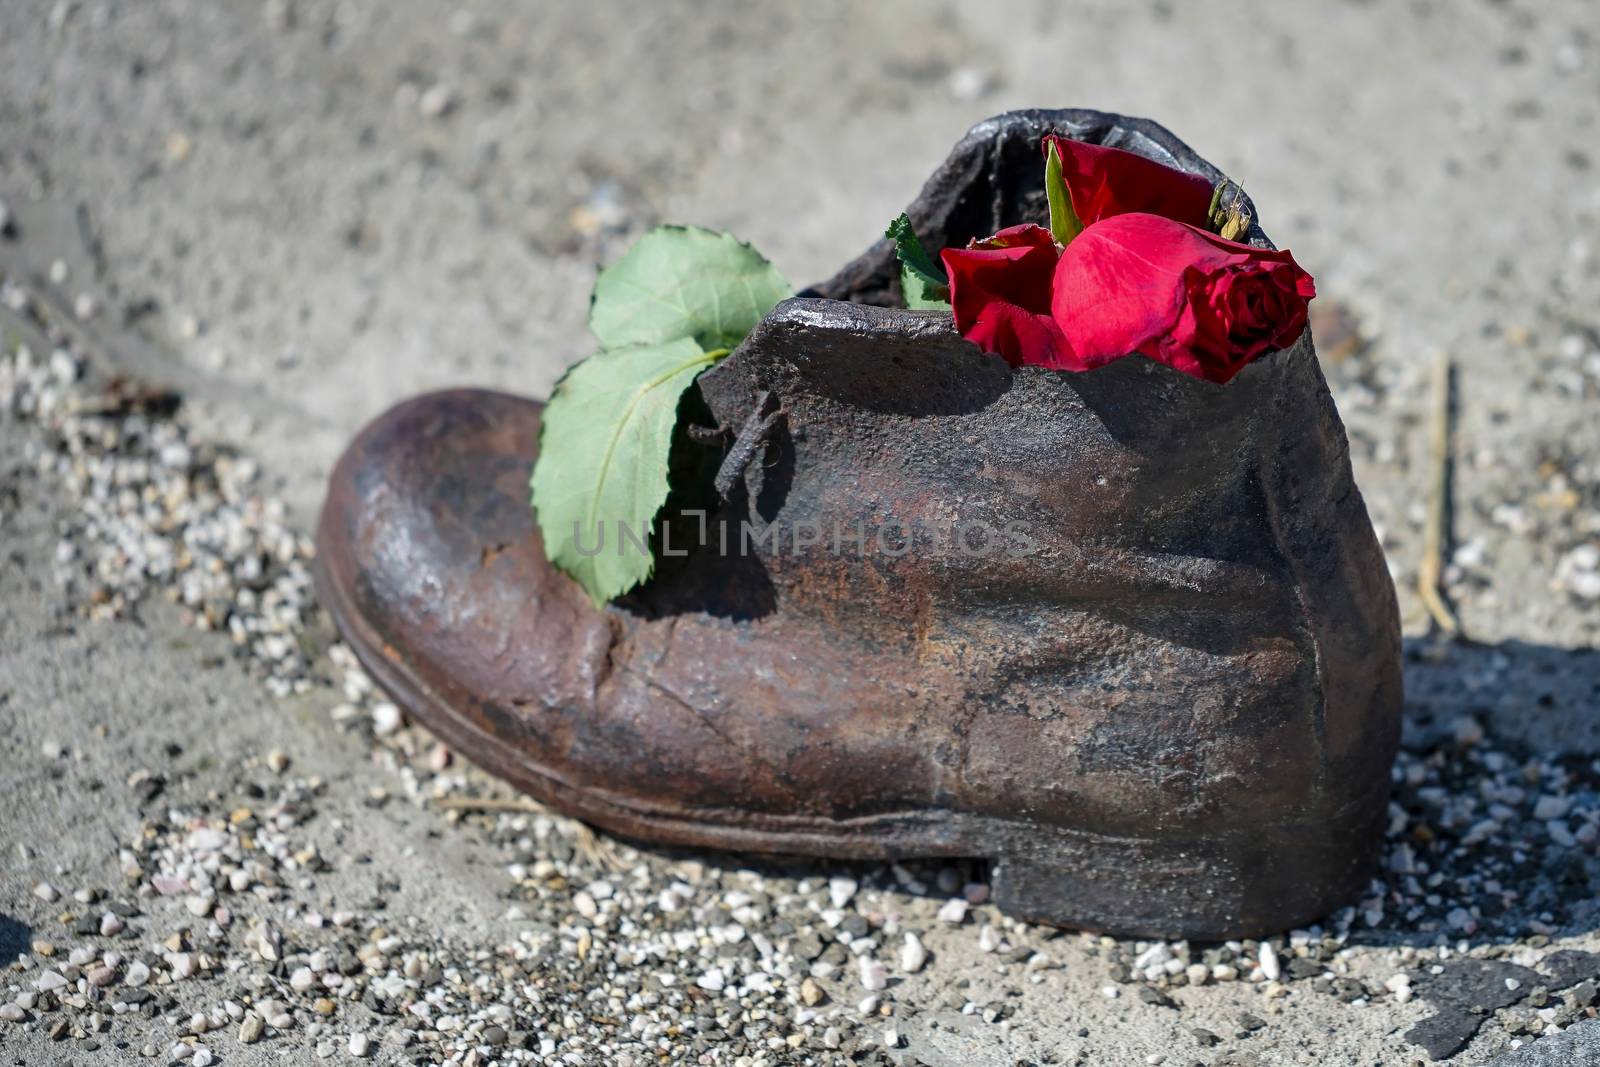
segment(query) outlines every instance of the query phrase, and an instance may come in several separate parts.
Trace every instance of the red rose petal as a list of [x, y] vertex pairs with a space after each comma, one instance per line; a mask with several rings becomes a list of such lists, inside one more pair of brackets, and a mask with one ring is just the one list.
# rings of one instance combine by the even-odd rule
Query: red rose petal
[[1205, 226], [1214, 185], [1204, 177], [1172, 168], [1131, 152], [1053, 135], [1044, 138], [1044, 152], [1053, 142], [1062, 159], [1062, 170], [1075, 213], [1085, 227], [1107, 218], [1126, 213], [1149, 213], [1196, 226]]

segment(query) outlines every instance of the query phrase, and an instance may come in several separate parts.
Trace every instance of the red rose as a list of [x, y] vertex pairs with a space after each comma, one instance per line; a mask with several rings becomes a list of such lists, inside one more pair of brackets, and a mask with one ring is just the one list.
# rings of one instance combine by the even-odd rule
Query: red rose
[[1042, 148], [1046, 154], [1053, 143], [1061, 158], [1063, 176], [1074, 212], [1084, 227], [1119, 214], [1139, 212], [1153, 214], [1197, 226], [1205, 226], [1214, 185], [1204, 177], [1178, 170], [1125, 150], [1090, 144], [1055, 135], [1044, 137]]
[[940, 255], [948, 276], [955, 323], [961, 334], [992, 354], [998, 354], [1013, 366], [1029, 365], [1068, 368], [1071, 363], [1060, 330], [1052, 316], [1052, 287], [1059, 251], [1048, 229], [1035, 225], [1019, 225], [1004, 229], [988, 239], [973, 242], [965, 249], [945, 248]]
[[1307, 325], [1307, 302], [1316, 294], [1313, 280], [1285, 250], [1267, 250], [1229, 241], [1200, 228], [1145, 212], [1111, 216], [1086, 228], [1061, 252], [1055, 273], [1052, 311], [1073, 365], [1088, 368], [1102, 365], [1135, 351], [1181, 371], [1219, 383], [1228, 381], [1247, 363], [1267, 349], [1291, 345]]

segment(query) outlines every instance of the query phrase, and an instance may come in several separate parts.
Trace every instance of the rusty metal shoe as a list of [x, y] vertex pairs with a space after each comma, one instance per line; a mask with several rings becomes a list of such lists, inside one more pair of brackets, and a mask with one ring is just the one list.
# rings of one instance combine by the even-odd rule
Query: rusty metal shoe
[[[1218, 387], [1137, 357], [1081, 374], [1010, 368], [956, 336], [945, 317], [850, 302], [894, 301], [893, 253], [880, 244], [808, 297], [780, 304], [736, 353], [700, 379], [703, 400], [720, 426], [738, 426], [774, 396], [785, 416], [728, 501], [704, 520], [705, 537], [635, 595], [598, 610], [545, 560], [525, 492], [539, 434], [539, 403], [481, 390], [438, 393], [399, 405], [361, 432], [335, 470], [318, 532], [318, 590], [357, 655], [405, 709], [464, 755], [543, 801], [625, 836], [669, 844], [848, 857], [958, 856], [988, 858], [998, 906], [1021, 917], [1112, 932], [1207, 939], [1259, 935], [1306, 923], [1361, 892], [1374, 868], [1399, 725], [1399, 636], [1393, 588], [1350, 470], [1346, 441], [1307, 335]], [[1217, 173], [1159, 126], [1091, 112], [1021, 112], [984, 122], [959, 145], [909, 212], [931, 245], [950, 245], [1044, 213], [1037, 145], [1049, 131], [1126, 147], [1216, 179]]]

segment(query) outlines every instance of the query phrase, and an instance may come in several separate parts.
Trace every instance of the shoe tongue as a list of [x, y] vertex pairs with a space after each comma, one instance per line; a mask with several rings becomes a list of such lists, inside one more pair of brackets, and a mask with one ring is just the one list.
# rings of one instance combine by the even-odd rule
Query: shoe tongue
[[[973, 127], [932, 174], [915, 201], [905, 209], [918, 235], [929, 250], [965, 246], [970, 239], [989, 236], [1010, 225], [1026, 222], [1042, 223], [1049, 217], [1043, 184], [1042, 138], [1051, 133], [1131, 151], [1175, 168], [1201, 174], [1214, 183], [1224, 175], [1163, 127], [1147, 120], [1090, 110], [1064, 109], [1012, 111], [990, 118]], [[804, 291], [801, 295], [885, 306], [899, 306], [898, 269], [892, 244], [882, 239], [832, 277]], [[1246, 238], [1261, 237], [1257, 227]]]

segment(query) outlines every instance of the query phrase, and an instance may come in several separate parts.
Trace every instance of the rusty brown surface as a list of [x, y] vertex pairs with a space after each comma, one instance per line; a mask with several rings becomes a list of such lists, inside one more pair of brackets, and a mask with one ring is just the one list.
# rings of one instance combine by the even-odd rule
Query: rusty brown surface
[[[767, 390], [786, 412], [770, 444], [710, 522], [779, 534], [737, 560], [703, 545], [636, 594], [598, 611], [545, 561], [525, 493], [538, 435], [538, 403], [476, 390], [428, 395], [391, 410], [360, 434], [335, 470], [319, 531], [319, 588], [355, 650], [409, 711], [468, 756], [546, 801], [628, 836], [677, 844], [857, 856], [958, 855], [991, 858], [1001, 907], [1049, 922], [1169, 936], [1217, 937], [1264, 933], [1310, 920], [1360, 891], [1374, 862], [1399, 723], [1399, 639], [1393, 589], [1350, 471], [1345, 438], [1307, 336], [1220, 388], [1135, 357], [1083, 375], [1010, 368], [961, 340], [942, 316], [811, 297], [781, 304], [735, 354], [701, 378], [705, 402], [720, 425], [739, 426]], [[980, 126], [929, 184], [910, 213], [935, 244], [1025, 218], [1037, 191], [1037, 137], [1051, 129], [1104, 139], [1216, 176], [1159, 127], [1084, 113], [1020, 113]], [[892, 522], [944, 531], [954, 522], [1025, 528], [1031, 550], [962, 554], [923, 540], [900, 556], [871, 535]], [[816, 291], [867, 301], [893, 295], [880, 246]], [[793, 543], [806, 523], [869, 533], [861, 550]]]

